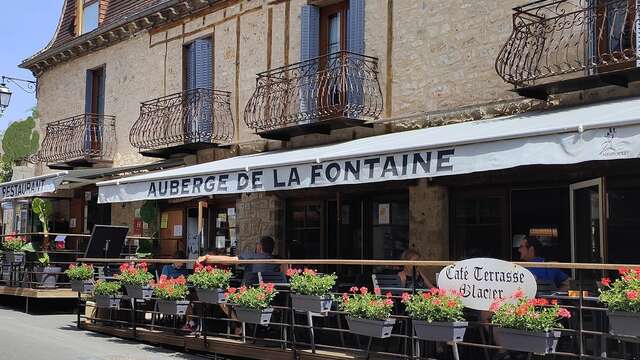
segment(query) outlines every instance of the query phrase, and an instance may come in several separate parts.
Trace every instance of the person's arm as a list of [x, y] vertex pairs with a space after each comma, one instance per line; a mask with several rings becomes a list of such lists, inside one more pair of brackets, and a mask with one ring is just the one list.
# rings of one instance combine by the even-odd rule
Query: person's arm
[[214, 263], [222, 261], [236, 261], [240, 259], [236, 256], [216, 255], [206, 255], [204, 256], [199, 258], [198, 261], [201, 262], [210, 263]]

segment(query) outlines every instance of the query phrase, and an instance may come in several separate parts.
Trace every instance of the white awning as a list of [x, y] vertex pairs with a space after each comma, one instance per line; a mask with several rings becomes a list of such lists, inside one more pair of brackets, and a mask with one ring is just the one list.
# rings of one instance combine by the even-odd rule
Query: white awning
[[359, 139], [336, 144], [293, 150], [274, 151], [230, 158], [201, 164], [99, 183], [99, 201], [103, 203], [155, 199], [161, 199], [247, 192], [280, 190], [444, 176], [510, 168], [525, 165], [550, 164], [570, 164], [588, 161], [637, 158], [640, 153], [640, 97], [549, 111], [527, 113], [497, 118], [395, 133]]
[[22, 179], [14, 180], [0, 184], [0, 201], [18, 198], [26, 198], [51, 193], [59, 189], [71, 189], [97, 183], [97, 182], [106, 178], [118, 176], [125, 176], [128, 174], [151, 170], [166, 168], [184, 164], [181, 160], [172, 160], [139, 165], [111, 168], [95, 168], [63, 171]]

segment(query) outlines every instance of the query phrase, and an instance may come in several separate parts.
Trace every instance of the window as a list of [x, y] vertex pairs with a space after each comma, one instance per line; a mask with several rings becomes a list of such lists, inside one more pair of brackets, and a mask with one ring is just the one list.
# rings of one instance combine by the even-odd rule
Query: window
[[97, 28], [99, 23], [99, 10], [100, 0], [80, 0], [83, 2], [81, 10], [81, 30], [80, 35], [91, 31]]
[[320, 55], [331, 54], [346, 49], [346, 38], [347, 2], [342, 2], [330, 6], [324, 7], [320, 9]]

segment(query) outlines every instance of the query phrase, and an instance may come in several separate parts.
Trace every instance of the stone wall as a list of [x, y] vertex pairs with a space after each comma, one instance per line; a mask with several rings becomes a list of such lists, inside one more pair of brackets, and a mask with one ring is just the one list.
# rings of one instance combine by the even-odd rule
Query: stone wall
[[414, 186], [409, 186], [409, 192], [410, 196], [409, 203], [410, 212], [409, 237], [410, 247], [420, 252], [424, 260], [445, 260], [449, 258], [449, 201], [447, 188], [442, 186], [429, 184], [426, 179], [422, 179]]
[[263, 236], [270, 236], [274, 238], [275, 242], [274, 254], [280, 254], [283, 247], [282, 241], [283, 237], [283, 233], [282, 229], [284, 216], [283, 211], [283, 201], [274, 195], [260, 192], [249, 194], [242, 194], [241, 198], [237, 200], [236, 207], [237, 214], [238, 240], [237, 248], [238, 254], [245, 252], [253, 252], [257, 241]]

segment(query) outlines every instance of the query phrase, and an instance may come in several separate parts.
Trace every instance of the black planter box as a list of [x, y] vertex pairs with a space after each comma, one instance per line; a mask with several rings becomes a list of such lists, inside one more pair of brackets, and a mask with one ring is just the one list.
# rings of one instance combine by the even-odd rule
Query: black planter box
[[536, 332], [497, 327], [494, 327], [494, 333], [500, 340], [500, 344], [504, 349], [541, 354], [554, 353], [560, 335], [560, 331]]
[[640, 336], [640, 313], [636, 313], [616, 311], [608, 311], [607, 313], [609, 320], [610, 332], [615, 335], [628, 336]]
[[72, 291], [83, 293], [90, 293], [92, 292], [94, 288], [94, 284], [92, 280], [70, 280], [71, 286]]
[[258, 310], [248, 309], [236, 306], [235, 310], [238, 321], [247, 323], [265, 325], [269, 324], [273, 312], [273, 308], [269, 308], [262, 310]]
[[52, 267], [49, 266], [45, 267], [40, 267], [35, 269], [36, 273], [36, 280], [40, 288], [49, 288], [49, 289], [57, 287], [57, 281], [58, 277], [62, 270], [61, 267]]
[[101, 308], [114, 308], [118, 309], [119, 307], [120, 302], [121, 298], [121, 295], [117, 295], [113, 296], [109, 295], [96, 295], [96, 307]]
[[468, 322], [459, 321], [455, 322], [431, 322], [419, 320], [413, 320], [414, 331], [416, 338], [421, 340], [445, 342], [454, 341], [462, 341], [468, 325]]
[[370, 320], [366, 319], [354, 318], [348, 316], [346, 317], [349, 327], [350, 331], [356, 334], [373, 337], [380, 338], [387, 338], [391, 336], [392, 330], [394, 325], [396, 321], [393, 317], [386, 320]]
[[23, 263], [25, 258], [25, 254], [24, 252], [4, 251], [4, 258], [7, 263]]
[[190, 303], [188, 300], [166, 300], [158, 299], [157, 301], [158, 311], [163, 314], [168, 315], [182, 315], [186, 314], [187, 309]]
[[200, 301], [205, 303], [214, 304], [222, 304], [226, 303], [226, 299], [224, 295], [225, 291], [224, 289], [211, 289], [195, 288], [199, 302]]
[[153, 288], [149, 286], [141, 287], [142, 286], [132, 285], [125, 285], [126, 292], [128, 297], [130, 298], [139, 299], [143, 299], [147, 300], [151, 298], [153, 294]]
[[291, 294], [292, 306], [295, 310], [316, 313], [326, 313], [331, 310], [332, 300], [330, 296], [325, 296], [323, 297], [319, 296], [307, 295]]

